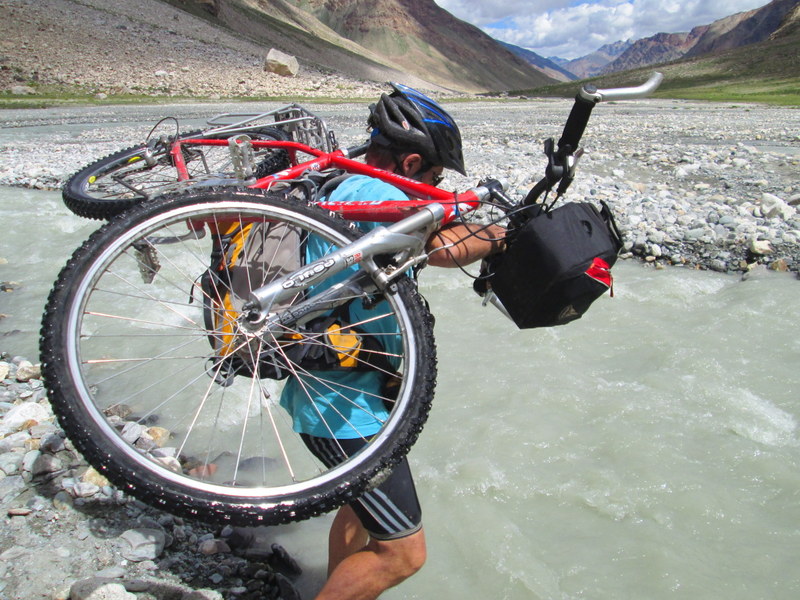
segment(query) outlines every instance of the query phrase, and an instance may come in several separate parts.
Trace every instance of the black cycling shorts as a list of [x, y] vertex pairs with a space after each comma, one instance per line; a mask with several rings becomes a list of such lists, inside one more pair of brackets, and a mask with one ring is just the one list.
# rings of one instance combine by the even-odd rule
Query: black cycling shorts
[[[378, 540], [388, 540], [397, 539], [411, 535], [421, 529], [421, 510], [407, 458], [403, 457], [385, 481], [350, 504], [362, 524], [372, 538]], [[360, 450], [367, 442], [361, 439], [341, 439], [337, 440], [301, 434], [302, 439], [313, 454], [329, 467], [340, 463]]]

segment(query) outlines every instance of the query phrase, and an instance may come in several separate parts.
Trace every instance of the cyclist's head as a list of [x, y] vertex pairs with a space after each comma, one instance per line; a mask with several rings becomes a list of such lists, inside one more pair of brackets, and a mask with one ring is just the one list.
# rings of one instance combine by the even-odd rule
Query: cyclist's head
[[391, 83], [393, 90], [391, 94], [383, 94], [377, 104], [371, 105], [368, 123], [372, 130], [371, 144], [389, 149], [394, 153], [412, 152], [420, 154], [428, 165], [449, 168], [465, 175], [461, 136], [458, 128], [451, 116], [434, 101], [418, 91], [401, 84]]

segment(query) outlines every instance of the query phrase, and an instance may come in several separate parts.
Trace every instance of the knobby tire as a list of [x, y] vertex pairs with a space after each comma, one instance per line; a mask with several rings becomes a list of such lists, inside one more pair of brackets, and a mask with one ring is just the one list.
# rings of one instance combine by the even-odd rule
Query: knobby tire
[[[137, 145], [113, 153], [87, 165], [72, 175], [62, 187], [62, 197], [65, 204], [75, 215], [92, 219], [107, 220], [144, 201], [186, 188], [199, 181], [234, 176], [227, 146], [191, 146], [185, 156], [192, 181], [180, 182], [167, 147], [160, 147], [153, 152], [154, 164], [148, 164], [144, 157], [147, 149], [146, 145]], [[262, 150], [256, 153], [256, 177], [260, 178], [289, 167], [290, 161], [286, 150]], [[288, 135], [275, 127], [265, 127], [249, 134], [253, 139], [272, 140], [288, 140]], [[203, 132], [199, 130], [180, 135], [179, 139], [203, 139]], [[211, 137], [226, 139], [237, 134], [226, 134]]]

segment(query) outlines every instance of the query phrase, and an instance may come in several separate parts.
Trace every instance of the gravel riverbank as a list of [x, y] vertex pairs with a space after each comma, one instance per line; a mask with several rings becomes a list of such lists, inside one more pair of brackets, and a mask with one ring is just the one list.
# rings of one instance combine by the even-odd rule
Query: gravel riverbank
[[[568, 198], [609, 202], [626, 237], [625, 257], [635, 257], [659, 265], [677, 265], [741, 273], [759, 262], [777, 270], [800, 272], [800, 113], [797, 109], [656, 100], [602, 104], [595, 111], [583, 140], [586, 150]], [[205, 118], [226, 110], [247, 111], [266, 107], [247, 105], [178, 105], [158, 107], [114, 107], [86, 109], [11, 110], [0, 114], [0, 184], [57, 190], [71, 173], [88, 162], [144, 140], [152, 123], [165, 116], [178, 116], [184, 131], [202, 124]], [[443, 184], [446, 188], [465, 189], [484, 177], [501, 177], [510, 181], [512, 195], [522, 196], [543, 172], [542, 139], [559, 135], [571, 104], [562, 100], [463, 102], [448, 105], [462, 127], [469, 178], [450, 174]], [[308, 108], [322, 116], [345, 146], [363, 141], [366, 105], [321, 105]]]

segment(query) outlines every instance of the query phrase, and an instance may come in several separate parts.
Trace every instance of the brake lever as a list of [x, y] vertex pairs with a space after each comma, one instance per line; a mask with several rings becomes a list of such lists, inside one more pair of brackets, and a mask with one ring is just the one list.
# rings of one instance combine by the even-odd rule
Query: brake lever
[[584, 153], [583, 148], [578, 148], [575, 152], [566, 156], [566, 174], [563, 176], [557, 189], [557, 198], [564, 195], [564, 194], [573, 181], [576, 173], [577, 165]]

